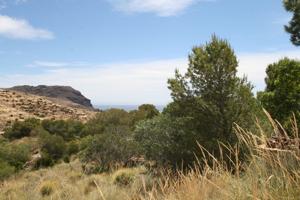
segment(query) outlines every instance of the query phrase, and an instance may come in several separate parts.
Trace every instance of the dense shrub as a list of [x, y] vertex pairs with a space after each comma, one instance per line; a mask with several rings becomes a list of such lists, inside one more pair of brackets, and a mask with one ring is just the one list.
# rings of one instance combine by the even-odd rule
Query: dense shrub
[[148, 104], [144, 104], [140, 106], [139, 105], [138, 109], [130, 112], [120, 109], [110, 109], [99, 113], [92, 119], [88, 121], [84, 130], [84, 135], [92, 135], [105, 133], [110, 131], [110, 129], [114, 129], [115, 126], [122, 127], [126, 129], [128, 129], [133, 130], [137, 122], [147, 119], [151, 119], [159, 114], [159, 112], [155, 107], [154, 105]]
[[124, 132], [124, 127], [120, 127], [116, 126], [108, 132], [101, 134], [96, 135], [86, 141], [86, 149], [83, 150], [82, 157], [82, 161], [85, 163], [92, 163], [97, 166], [94, 168], [101, 171], [107, 171], [117, 166], [123, 166], [135, 153], [136, 149], [136, 145], [126, 130]]
[[8, 177], [18, 171], [22, 169], [23, 169], [24, 165], [30, 158], [30, 149], [28, 145], [22, 144], [13, 144], [3, 139], [0, 139], [0, 180], [2, 180]]
[[1, 141], [0, 144], [0, 159], [6, 162], [17, 170], [18, 170], [22, 169], [24, 165], [30, 158], [30, 148], [28, 145], [24, 144], [13, 144], [3, 141]]
[[134, 129], [135, 124], [139, 122], [140, 121], [154, 118], [155, 116], [159, 115], [159, 112], [154, 105], [150, 104], [143, 104], [138, 107], [138, 110], [131, 111], [130, 113], [132, 116], [132, 126]]
[[7, 178], [12, 175], [15, 171], [15, 168], [7, 163], [7, 162], [0, 159], [0, 181], [1, 181]]
[[46, 120], [42, 121], [42, 127], [51, 134], [55, 134], [60, 136], [64, 138], [62, 139], [69, 141], [77, 137], [81, 137], [83, 133], [84, 126], [81, 122], [72, 120], [66, 120], [68, 121], [60, 120]]
[[26, 162], [30, 160], [30, 148], [28, 145], [24, 144], [21, 144], [17, 145], [10, 145], [9, 147], [9, 151], [7, 154], [7, 159], [6, 159], [10, 165], [14, 166], [17, 170], [21, 170]]
[[80, 149], [79, 144], [79, 142], [77, 141], [72, 141], [68, 143], [67, 144], [67, 148], [66, 152], [68, 156], [75, 154], [79, 152], [79, 147]]
[[54, 165], [55, 164], [55, 160], [50, 156], [48, 152], [42, 151], [41, 153], [41, 157], [36, 161], [38, 162], [36, 162], [34, 167], [37, 169], [43, 167], [49, 167]]
[[30, 136], [30, 134], [32, 130], [40, 125], [40, 120], [33, 118], [29, 118], [31, 119], [26, 119], [26, 120], [22, 122], [20, 121], [15, 122], [12, 127], [9, 128], [5, 130], [4, 137], [11, 139], [18, 139], [24, 137]]
[[94, 137], [92, 135], [88, 135], [88, 136], [82, 138], [79, 142], [79, 150], [82, 151], [86, 149], [92, 141]]
[[45, 153], [47, 155], [46, 157], [50, 156], [49, 157], [54, 160], [58, 160], [58, 159], [62, 158], [65, 152], [65, 148], [66, 148], [65, 142], [61, 136], [56, 135], [52, 135], [45, 131], [46, 132], [41, 133], [40, 137], [41, 151]]
[[197, 138], [195, 133], [191, 130], [183, 129], [189, 119], [180, 118], [172, 118], [166, 115], [162, 115], [150, 120], [140, 122], [137, 126], [135, 132], [135, 139], [140, 146], [142, 152], [146, 157], [147, 159], [156, 161], [160, 165], [168, 165], [172, 167], [176, 167], [176, 165], [181, 163], [192, 164], [189, 160], [194, 160], [195, 156], [195, 153], [199, 152], [199, 148], [196, 142]]
[[121, 126], [126, 127], [130, 126], [132, 119], [129, 113], [124, 110], [120, 109], [109, 109], [111, 110], [104, 111], [99, 113], [92, 119], [87, 122], [85, 130], [85, 135], [90, 135], [101, 134], [107, 132], [107, 129], [111, 129], [116, 126]]

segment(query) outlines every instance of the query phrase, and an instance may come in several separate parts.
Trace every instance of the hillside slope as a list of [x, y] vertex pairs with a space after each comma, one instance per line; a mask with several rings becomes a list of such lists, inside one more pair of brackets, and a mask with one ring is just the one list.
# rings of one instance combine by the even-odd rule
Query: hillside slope
[[67, 101], [92, 109], [93, 107], [90, 100], [84, 96], [77, 90], [76, 90], [69, 86], [45, 86], [47, 85], [31, 86], [26, 85], [22, 86], [16, 86], [8, 89], [10, 90], [22, 92], [31, 94], [35, 95], [48, 97], [62, 100]]
[[68, 101], [59, 100], [54, 98], [49, 98], [16, 91], [0, 89], [0, 135], [2, 130], [7, 126], [18, 120], [23, 120], [27, 118], [33, 117], [41, 119], [73, 119], [82, 121], [86, 121], [92, 117], [93, 117], [96, 112], [94, 110], [83, 107]]

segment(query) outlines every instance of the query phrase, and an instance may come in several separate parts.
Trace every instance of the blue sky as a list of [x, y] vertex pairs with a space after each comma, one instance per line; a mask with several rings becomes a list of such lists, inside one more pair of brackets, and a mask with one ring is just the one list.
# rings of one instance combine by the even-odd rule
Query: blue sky
[[255, 91], [263, 89], [264, 70], [268, 64], [276, 61], [284, 56], [295, 58], [300, 58], [300, 49], [293, 46], [289, 41], [289, 35], [284, 32], [283, 25], [288, 22], [290, 15], [284, 10], [281, 0], [253, 0], [249, 1], [233, 0], [84, 0], [0, 0], [0, 87], [5, 87], [22, 84], [36, 85], [40, 84], [57, 85], [70, 85], [80, 90], [96, 104], [138, 104], [145, 103], [164, 104], [170, 101], [169, 93], [166, 82], [168, 77], [172, 77], [175, 67], [184, 72], [187, 62], [187, 56], [193, 46], [202, 44], [209, 40], [213, 33], [223, 38], [228, 39], [238, 56], [240, 63], [239, 74], [246, 74], [256, 87]]

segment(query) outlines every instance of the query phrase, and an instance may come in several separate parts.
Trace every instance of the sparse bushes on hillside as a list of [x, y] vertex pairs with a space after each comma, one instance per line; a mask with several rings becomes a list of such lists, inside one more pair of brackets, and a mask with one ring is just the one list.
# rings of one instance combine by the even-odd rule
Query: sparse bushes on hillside
[[[0, 195], [0, 199], [5, 199], [9, 196], [13, 200], [19, 200], [20, 196], [29, 199], [35, 200], [43, 198], [68, 200], [71, 199], [77, 200], [86, 199], [114, 199], [173, 200], [183, 200], [200, 199], [207, 200], [216, 199], [224, 200], [239, 199], [243, 200], [250, 199], [288, 199], [295, 200], [299, 199], [300, 191], [300, 174], [299, 169], [300, 165], [299, 154], [299, 150], [269, 149], [265, 136], [266, 134], [263, 129], [257, 128], [263, 135], [260, 137], [242, 129], [236, 126], [235, 129], [239, 139], [239, 147], [243, 142], [249, 150], [248, 158], [250, 162], [246, 163], [239, 159], [240, 149], [227, 146], [223, 149], [231, 149], [232, 161], [236, 169], [235, 171], [228, 169], [221, 158], [216, 158], [204, 150], [205, 158], [204, 163], [214, 162], [214, 165], [194, 165], [187, 174], [180, 171], [174, 173], [167, 173], [155, 174], [155, 178], [144, 168], [140, 168], [120, 169], [112, 173], [108, 173], [92, 175], [81, 175], [80, 163], [77, 160], [69, 164], [60, 164], [50, 169], [25, 173], [24, 175], [8, 181], [4, 184], [0, 186], [1, 191]], [[276, 136], [278, 133], [275, 129], [281, 129], [279, 125], [274, 128], [272, 135]], [[297, 131], [288, 135], [298, 135]]]
[[78, 152], [79, 148], [78, 141], [83, 135], [84, 124], [80, 122], [71, 120], [64, 121], [62, 120], [47, 120], [41, 121], [37, 119], [32, 118], [26, 120], [22, 122], [15, 122], [12, 126], [5, 131], [4, 137], [13, 140], [20, 139], [24, 137], [31, 137], [38, 138], [38, 143], [35, 147], [31, 147], [30, 144], [26, 145], [20, 144], [21, 145], [16, 145], [12, 148], [3, 147], [0, 147], [0, 158], [5, 156], [5, 160], [7, 162], [18, 170], [22, 168], [25, 163], [30, 160], [30, 148], [35, 151], [40, 148], [40, 157], [35, 164], [37, 167], [50, 166], [54, 164], [60, 159], [64, 158], [66, 161], [69, 160], [69, 156]]
[[15, 139], [19, 139], [23, 137], [27, 137], [30, 136], [32, 130], [38, 126], [40, 125], [40, 120], [33, 118], [29, 118], [31, 119], [26, 119], [26, 120], [22, 122], [20, 121], [15, 122], [11, 127], [5, 130], [5, 132], [4, 137], [5, 137], [11, 140]]

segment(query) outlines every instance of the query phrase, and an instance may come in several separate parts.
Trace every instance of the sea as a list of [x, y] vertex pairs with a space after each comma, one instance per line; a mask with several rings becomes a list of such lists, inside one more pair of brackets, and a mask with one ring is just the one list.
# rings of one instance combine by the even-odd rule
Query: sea
[[[114, 108], [121, 109], [128, 111], [137, 110], [140, 105], [95, 105], [94, 107], [99, 109], [102, 110], [106, 110]], [[161, 112], [162, 112], [165, 106], [166, 105], [155, 105], [156, 109], [160, 111]]]

